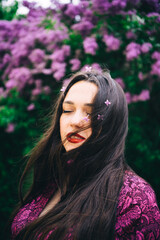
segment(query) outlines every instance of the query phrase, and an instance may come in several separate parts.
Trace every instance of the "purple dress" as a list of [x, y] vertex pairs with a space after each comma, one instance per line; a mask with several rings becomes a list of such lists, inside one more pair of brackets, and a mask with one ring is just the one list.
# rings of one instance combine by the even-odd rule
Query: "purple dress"
[[[160, 211], [157, 205], [155, 194], [153, 190], [149, 184], [144, 180], [131, 171], [126, 171], [124, 178], [124, 182], [119, 196], [117, 208], [116, 222], [115, 227], [115, 240], [160, 240]], [[56, 185], [52, 185], [47, 188], [44, 193], [39, 196], [35, 199], [21, 208], [18, 213], [15, 217], [11, 227], [12, 233], [13, 240], [21, 230], [29, 223], [36, 219], [40, 214], [55, 191], [56, 189]], [[69, 229], [68, 233], [65, 238], [65, 240], [73, 240], [73, 229]]]

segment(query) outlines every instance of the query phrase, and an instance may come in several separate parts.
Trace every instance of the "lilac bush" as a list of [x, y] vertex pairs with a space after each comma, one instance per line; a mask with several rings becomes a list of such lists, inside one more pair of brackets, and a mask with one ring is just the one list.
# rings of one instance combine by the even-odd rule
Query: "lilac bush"
[[[29, 12], [25, 18], [15, 19], [11, 21], [0, 21], [0, 74], [1, 78], [0, 93], [0, 98], [3, 99], [11, 96], [13, 91], [17, 91], [19, 97], [27, 103], [26, 111], [31, 112], [36, 109], [36, 102], [38, 102], [41, 95], [46, 96], [52, 96], [53, 92], [60, 88], [60, 84], [70, 72], [78, 71], [83, 67], [88, 65], [99, 69], [106, 66], [110, 69], [114, 77], [124, 89], [128, 103], [132, 103], [149, 100], [152, 87], [160, 78], [160, 60], [159, 37], [158, 33], [159, 29], [160, 17], [158, 0], [137, 0], [133, 1], [129, 0], [98, 0], [87, 1], [81, 0], [78, 5], [60, 3], [54, 0], [53, 2], [55, 7], [49, 9], [37, 8], [34, 3], [23, 2], [24, 6], [28, 7]], [[13, 122], [6, 123], [16, 124], [16, 120]], [[12, 108], [16, 107], [13, 102]], [[8, 128], [8, 125], [3, 124]]]

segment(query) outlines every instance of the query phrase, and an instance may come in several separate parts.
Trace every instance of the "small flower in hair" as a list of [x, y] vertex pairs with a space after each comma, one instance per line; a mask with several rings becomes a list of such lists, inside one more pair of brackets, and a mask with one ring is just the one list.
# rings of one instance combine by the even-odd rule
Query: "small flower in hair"
[[105, 116], [98, 114], [97, 120], [103, 120], [103, 117]]
[[66, 87], [63, 86], [60, 90], [62, 92], [64, 92], [66, 88]]
[[112, 103], [107, 99], [105, 102], [106, 106], [110, 105]]
[[67, 164], [70, 164], [74, 162], [72, 159], [70, 160], [69, 161], [68, 159]]
[[86, 72], [91, 72], [92, 68], [93, 67], [86, 66], [85, 69]]
[[89, 120], [89, 115], [88, 115], [82, 119], [85, 120], [87, 123]]

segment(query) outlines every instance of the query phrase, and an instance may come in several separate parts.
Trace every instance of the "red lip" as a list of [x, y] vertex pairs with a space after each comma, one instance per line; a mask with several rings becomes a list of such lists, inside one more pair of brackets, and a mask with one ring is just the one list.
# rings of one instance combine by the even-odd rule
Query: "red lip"
[[[77, 134], [73, 134], [72, 132], [70, 133], [68, 133], [67, 136], [67, 140], [72, 143], [79, 143], [84, 141], [85, 139], [85, 138], [81, 136], [82, 135], [75, 133]], [[76, 137], [78, 138], [74, 138], [74, 136]]]

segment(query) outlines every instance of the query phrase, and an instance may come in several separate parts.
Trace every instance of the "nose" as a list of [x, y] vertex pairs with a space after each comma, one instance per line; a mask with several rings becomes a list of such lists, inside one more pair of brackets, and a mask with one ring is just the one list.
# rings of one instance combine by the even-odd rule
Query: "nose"
[[84, 121], [85, 116], [80, 112], [78, 111], [76, 112], [75, 112], [71, 119], [71, 125], [75, 127], [83, 127], [85, 123], [85, 119]]

